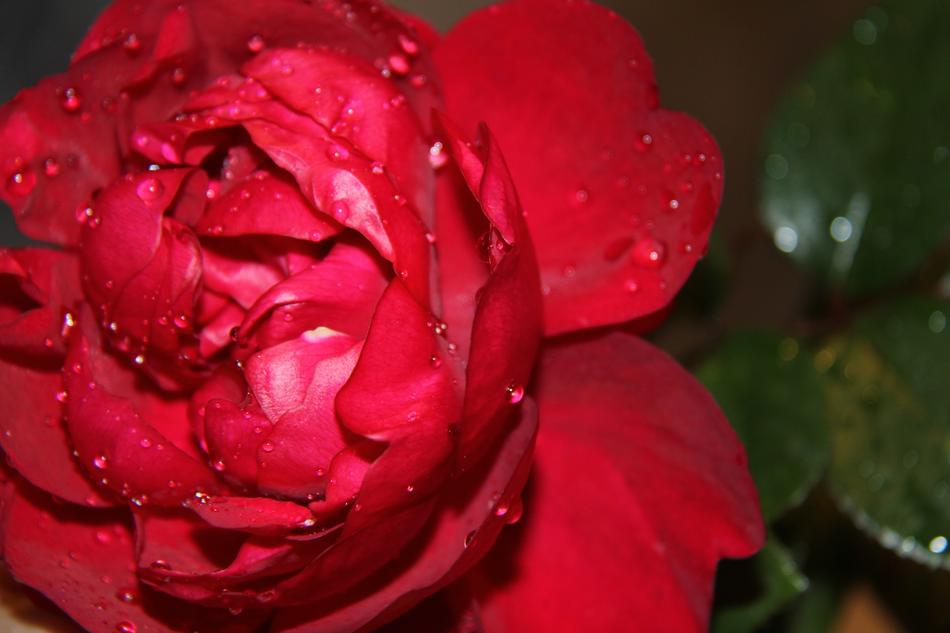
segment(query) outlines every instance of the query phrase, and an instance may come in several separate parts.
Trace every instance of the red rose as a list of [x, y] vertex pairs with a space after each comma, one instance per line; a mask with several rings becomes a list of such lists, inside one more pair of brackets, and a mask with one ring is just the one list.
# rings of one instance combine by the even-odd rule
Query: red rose
[[[747, 556], [761, 543], [762, 531], [742, 449], [711, 399], [674, 361], [624, 330], [624, 323], [664, 309], [703, 252], [721, 194], [721, 158], [710, 136], [687, 116], [659, 109], [650, 61], [634, 32], [613, 14], [587, 2], [523, 0], [477, 12], [442, 40], [423, 23], [374, 2], [275, 0], [118, 0], [95, 24], [67, 71], [23, 92], [1, 111], [3, 192], [25, 234], [54, 246], [1, 252], [0, 379], [4, 408], [3, 558], [16, 579], [40, 591], [89, 631], [357, 631], [386, 626], [411, 630], [545, 631], [697, 631], [705, 628], [715, 565], [721, 556]], [[481, 564], [503, 527], [521, 517], [521, 494], [532, 464], [539, 411], [541, 428], [525, 517]]]

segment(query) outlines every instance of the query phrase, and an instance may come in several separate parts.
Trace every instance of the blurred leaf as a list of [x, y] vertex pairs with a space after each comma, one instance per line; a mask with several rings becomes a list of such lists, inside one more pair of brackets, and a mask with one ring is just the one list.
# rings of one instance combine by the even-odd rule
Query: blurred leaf
[[851, 295], [884, 288], [911, 274], [950, 233], [950, 115], [950, 3], [940, 0], [895, 0], [870, 8], [809, 72], [804, 82], [794, 87], [777, 111], [767, 135], [762, 212], [777, 246], [826, 281], [845, 288]]
[[762, 593], [752, 602], [742, 605], [722, 609], [715, 614], [711, 631], [715, 633], [750, 633], [756, 630], [798, 595], [807, 589], [808, 581], [799, 571], [789, 552], [770, 534], [767, 543], [754, 559], [755, 565], [762, 583]]
[[950, 559], [945, 556], [950, 535], [950, 331], [946, 325], [950, 312], [950, 302], [917, 298], [895, 301], [858, 322], [850, 333], [834, 340], [815, 356], [819, 367], [827, 370], [826, 396], [833, 448], [830, 482], [833, 494], [859, 525], [875, 536], [885, 546], [928, 565], [950, 567]]
[[751, 473], [758, 489], [764, 518], [769, 521], [801, 502], [820, 475], [828, 460], [829, 448], [827, 432], [823, 419], [824, 407], [821, 381], [814, 369], [811, 355], [794, 339], [763, 333], [749, 332], [735, 335], [701, 366], [696, 376], [710, 389], [745, 445], [749, 458]]
[[839, 600], [834, 585], [828, 580], [821, 579], [812, 581], [807, 591], [802, 596], [795, 609], [791, 612], [787, 629], [787, 633], [826, 633], [830, 630], [835, 617]]

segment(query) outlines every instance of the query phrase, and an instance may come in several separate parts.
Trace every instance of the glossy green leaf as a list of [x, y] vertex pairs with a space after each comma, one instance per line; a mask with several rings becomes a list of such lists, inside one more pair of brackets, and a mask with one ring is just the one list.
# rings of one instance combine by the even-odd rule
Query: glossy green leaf
[[808, 588], [808, 581], [799, 571], [797, 566], [788, 551], [770, 534], [767, 543], [754, 559], [755, 566], [761, 582], [761, 591], [755, 599], [748, 603], [719, 610], [714, 616], [711, 629], [713, 633], [751, 633], [764, 624], [797, 596]]
[[826, 399], [832, 434], [833, 454], [829, 477], [833, 494], [859, 525], [875, 536], [885, 546], [928, 565], [950, 567], [950, 559], [946, 556], [950, 534], [950, 327], [950, 302], [921, 299], [906, 299], [888, 305], [858, 322], [847, 335], [835, 339], [815, 356], [821, 368], [827, 368]]
[[696, 375], [710, 390], [724, 411], [746, 447], [752, 475], [758, 489], [764, 517], [768, 522], [802, 501], [825, 467], [829, 451], [827, 431], [823, 419], [823, 395], [820, 378], [815, 372], [811, 356], [796, 340], [763, 333], [749, 332], [733, 336], [701, 366]]
[[761, 211], [778, 247], [830, 284], [856, 294], [887, 287], [911, 274], [950, 233], [950, 80], [950, 4], [942, 0], [894, 0], [874, 6], [852, 24], [847, 34], [825, 54], [779, 106], [767, 135]]

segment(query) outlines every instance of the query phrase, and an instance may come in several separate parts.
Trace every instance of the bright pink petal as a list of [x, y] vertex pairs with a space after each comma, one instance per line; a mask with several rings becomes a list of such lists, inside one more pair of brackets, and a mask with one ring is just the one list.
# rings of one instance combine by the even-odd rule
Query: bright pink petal
[[[238, 334], [238, 341], [253, 346], [268, 347], [296, 336], [307, 330], [322, 326], [361, 339], [365, 337], [378, 301], [390, 279], [382, 262], [365, 244], [355, 245], [339, 240], [328, 255], [318, 263], [288, 278], [273, 287], [250, 308]], [[247, 341], [253, 335], [254, 341]]]
[[526, 504], [523, 525], [501, 542], [486, 567], [480, 588], [481, 618], [490, 633], [545, 631], [647, 631], [678, 633], [707, 631], [715, 567], [720, 558], [750, 556], [763, 542], [763, 527], [743, 448], [709, 394], [673, 360], [637, 338], [618, 333], [551, 346], [543, 351], [537, 393], [543, 423], [531, 496]]
[[[434, 515], [432, 529], [410, 546], [393, 569], [367, 590], [354, 591], [350, 600], [342, 605], [338, 600], [281, 610], [274, 625], [274, 633], [342, 633], [352, 631], [368, 631], [400, 615], [425, 597], [451, 582], [479, 560], [490, 548], [508, 520], [507, 507], [520, 492], [529, 472], [538, 417], [533, 405], [527, 402], [498, 449], [471, 471], [448, 486]], [[432, 630], [432, 622], [425, 622], [426, 627], [414, 630]], [[456, 633], [472, 633], [468, 628]], [[345, 542], [338, 547], [346, 548]]]
[[10, 484], [13, 493], [5, 507], [3, 537], [5, 546], [4, 562], [16, 579], [40, 591], [91, 633], [116, 633], [120, 624], [133, 625], [139, 633], [162, 633], [192, 629], [194, 625], [212, 626], [215, 631], [233, 633], [253, 631], [260, 623], [260, 616], [236, 617], [224, 611], [215, 611], [181, 602], [140, 587], [135, 574], [133, 541], [126, 514], [113, 511], [95, 511], [70, 505], [57, 504], [26, 483]]
[[635, 31], [622, 20], [593, 2], [518, 0], [476, 12], [453, 29], [435, 52], [444, 84], [449, 115], [470, 130], [485, 120], [497, 136], [518, 187], [538, 254], [545, 291], [545, 331], [552, 334], [624, 321], [656, 311], [666, 305], [682, 285], [705, 247], [722, 192], [720, 155], [713, 140], [692, 118], [658, 108], [651, 64]]

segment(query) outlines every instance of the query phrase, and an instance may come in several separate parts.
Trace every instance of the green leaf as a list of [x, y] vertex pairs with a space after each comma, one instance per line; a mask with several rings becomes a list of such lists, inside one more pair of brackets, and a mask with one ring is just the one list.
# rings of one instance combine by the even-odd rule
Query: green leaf
[[762, 591], [752, 602], [719, 610], [714, 616], [711, 629], [713, 633], [750, 633], [756, 630], [797, 596], [808, 588], [808, 580], [800, 572], [788, 551], [770, 534], [767, 543], [754, 559], [755, 566], [762, 583]]
[[827, 282], [853, 295], [884, 288], [912, 274], [950, 232], [950, 80], [950, 3], [940, 0], [893, 0], [871, 8], [853, 24], [847, 35], [827, 52], [779, 106], [767, 135], [761, 211], [778, 247]]
[[827, 368], [826, 399], [832, 434], [833, 453], [829, 479], [833, 494], [846, 511], [885, 546], [928, 565], [950, 567], [950, 557], [946, 556], [950, 534], [950, 330], [947, 326], [950, 302], [916, 298], [891, 303], [859, 321], [850, 333], [834, 340], [816, 355], [820, 367]]
[[764, 333], [748, 332], [735, 335], [701, 366], [696, 375], [710, 390], [726, 414], [745, 446], [749, 457], [750, 470], [759, 492], [763, 515], [768, 522], [801, 502], [821, 474], [828, 460], [829, 444], [823, 417], [824, 408], [821, 381], [814, 369], [811, 355], [795, 340]]

